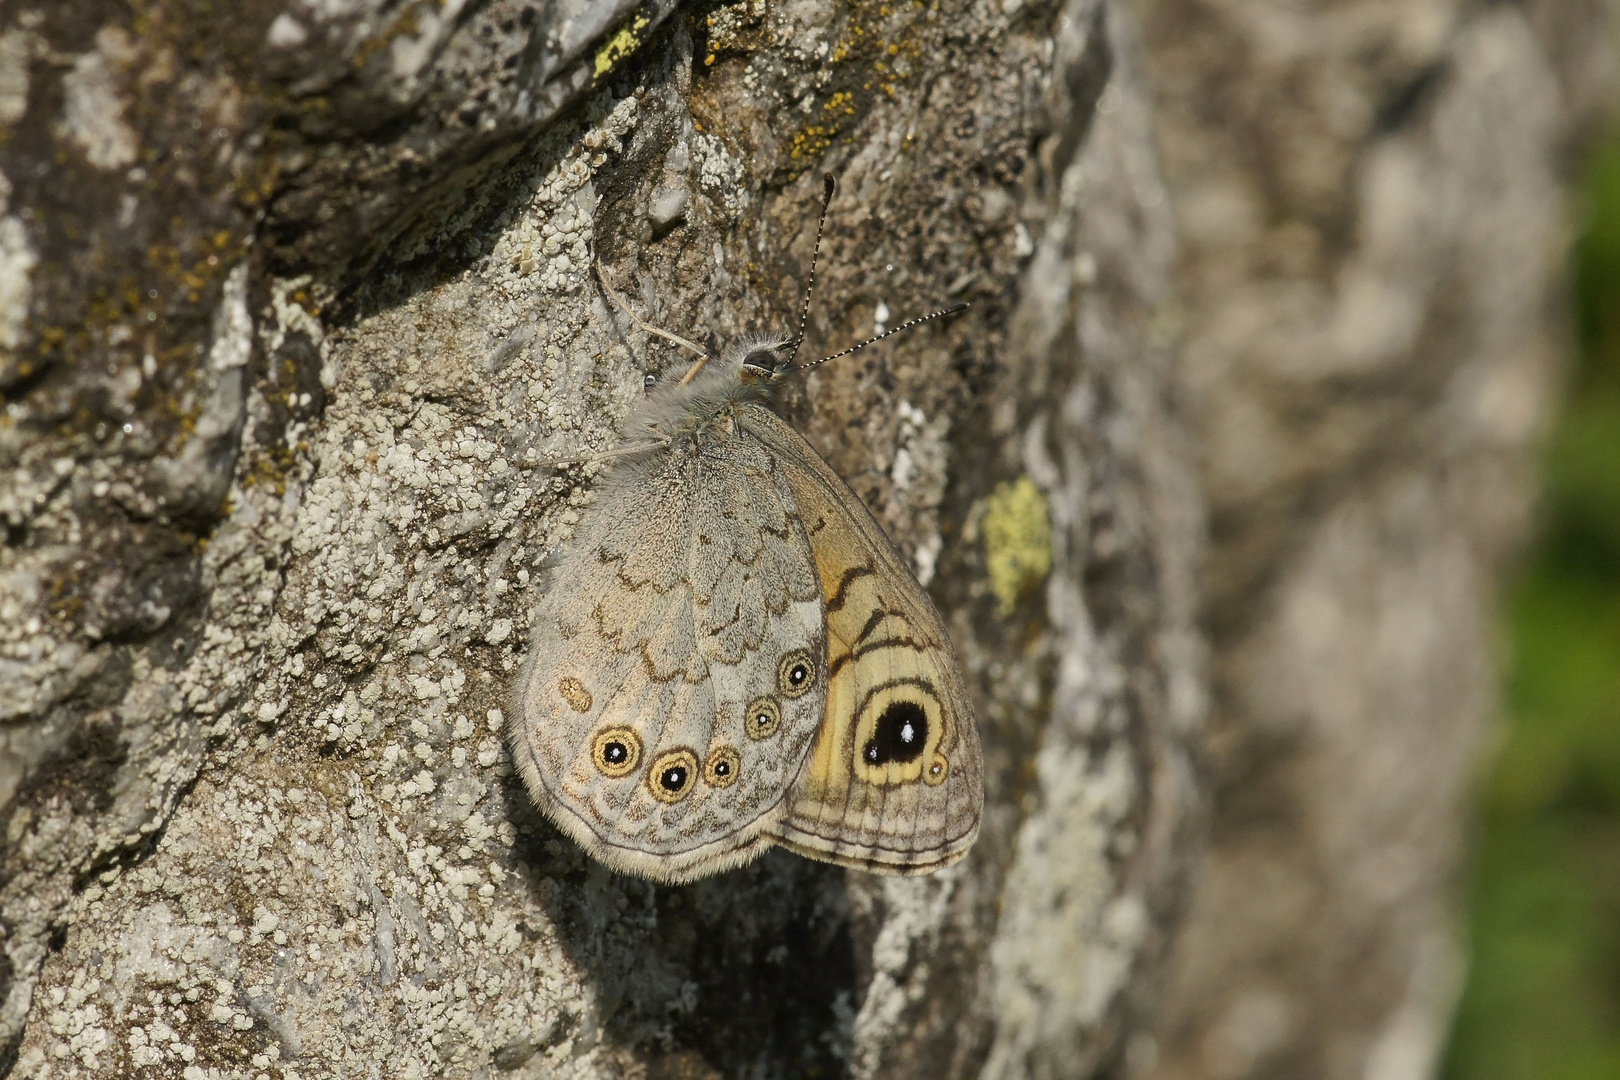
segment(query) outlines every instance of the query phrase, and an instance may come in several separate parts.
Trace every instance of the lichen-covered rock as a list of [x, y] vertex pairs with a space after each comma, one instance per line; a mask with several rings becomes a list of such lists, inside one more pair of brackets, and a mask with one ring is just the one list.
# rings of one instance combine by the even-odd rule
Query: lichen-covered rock
[[[1197, 783], [1188, 761], [1202, 712], [1192, 570], [1201, 521], [1169, 365], [1170, 224], [1122, 9], [1099, 2], [735, 5], [672, 13], [668, 5], [253, 3], [215, 12], [155, 3], [139, 17], [86, 0], [9, 14], [0, 39], [0, 174], [0, 301], [8, 546], [0, 552], [7, 841], [0, 905], [9, 968], [0, 1030], [25, 1076], [952, 1075], [1070, 1075], [1120, 1059], [1144, 1021], [1193, 848]], [[590, 493], [595, 466], [546, 466], [607, 448], [645, 384], [679, 362], [605, 300], [599, 269], [649, 321], [711, 345], [794, 325], [824, 168], [839, 172], [807, 345], [833, 351], [903, 317], [963, 298], [972, 309], [821, 369], [780, 404], [894, 534], [944, 610], [976, 694], [988, 767], [986, 827], [969, 860], [929, 879], [878, 880], [775, 852], [747, 868], [679, 889], [609, 875], [539, 819], [512, 775], [500, 735], [531, 608]]]
[[1212, 652], [1212, 840], [1155, 1049], [1154, 1080], [1261, 1077], [1410, 1080], [1434, 1075], [1460, 982], [1458, 883], [1469, 793], [1496, 703], [1494, 596], [1503, 564], [1527, 525], [1538, 439], [1551, 410], [1566, 319], [1560, 294], [1565, 235], [1564, 172], [1573, 138], [1613, 88], [1614, 54], [1601, 3], [1572, 2], [1477, 6], [1445, 0], [1324, 6], [1141, 0], [1144, 49], [1155, 87], [1159, 144], [1180, 227], [1179, 289], [1184, 307], [1183, 377], [1200, 402], [1201, 456], [1213, 530], [1205, 593]]

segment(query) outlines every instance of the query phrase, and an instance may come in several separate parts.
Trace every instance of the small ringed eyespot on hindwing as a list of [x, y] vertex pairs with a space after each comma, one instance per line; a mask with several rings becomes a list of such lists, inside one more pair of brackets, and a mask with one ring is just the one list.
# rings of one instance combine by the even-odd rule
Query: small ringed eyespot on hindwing
[[740, 769], [741, 759], [737, 750], [729, 746], [720, 746], [711, 752], [704, 766], [703, 774], [706, 782], [711, 786], [717, 788], [726, 788], [736, 781]]
[[602, 730], [593, 738], [592, 751], [593, 762], [599, 771], [612, 778], [620, 778], [634, 772], [639, 764], [642, 754], [641, 740], [633, 730], [622, 727], [611, 727]]
[[697, 755], [682, 747], [662, 753], [652, 761], [647, 774], [647, 787], [654, 797], [665, 803], [678, 802], [688, 794], [694, 786], [698, 767]]
[[815, 681], [815, 665], [809, 653], [803, 650], [795, 650], [783, 657], [779, 663], [778, 674], [778, 686], [781, 693], [791, 698], [797, 698], [809, 691]]
[[766, 738], [776, 733], [781, 723], [781, 712], [775, 701], [767, 697], [760, 697], [750, 702], [745, 715], [744, 726], [749, 737], [756, 740]]
[[928, 767], [923, 774], [923, 781], [930, 786], [937, 786], [945, 781], [949, 771], [949, 763], [944, 754], [936, 753], [931, 760]]
[[590, 692], [579, 679], [573, 676], [564, 676], [558, 683], [558, 691], [565, 700], [574, 711], [583, 713], [589, 711], [593, 702], [593, 698]]

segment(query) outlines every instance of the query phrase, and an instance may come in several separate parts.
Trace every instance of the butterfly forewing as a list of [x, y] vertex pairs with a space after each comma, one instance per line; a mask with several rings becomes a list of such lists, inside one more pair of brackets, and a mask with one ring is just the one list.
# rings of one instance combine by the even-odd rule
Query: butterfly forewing
[[883, 873], [925, 873], [957, 861], [976, 839], [982, 807], [981, 760], [970, 700], [947, 634], [933, 605], [866, 508], [798, 433], [762, 407], [740, 406], [741, 427], [770, 449], [788, 485], [816, 565], [825, 610], [827, 687], [825, 719], [775, 832], [784, 845], [810, 856]]

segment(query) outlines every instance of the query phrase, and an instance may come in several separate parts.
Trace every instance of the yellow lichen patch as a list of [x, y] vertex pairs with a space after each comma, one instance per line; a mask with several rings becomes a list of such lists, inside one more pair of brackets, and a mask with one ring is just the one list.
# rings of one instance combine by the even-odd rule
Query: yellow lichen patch
[[643, 42], [641, 34], [651, 23], [645, 15], [638, 15], [605, 41], [595, 54], [593, 79], [599, 79], [607, 73], [618, 63], [633, 53]]
[[831, 143], [838, 132], [837, 126], [810, 125], [794, 136], [789, 145], [789, 156], [795, 161], [816, 159]]
[[288, 477], [297, 466], [300, 455], [307, 453], [308, 443], [302, 440], [293, 447], [263, 447], [249, 459], [241, 470], [239, 482], [244, 490], [262, 485], [279, 497], [285, 495]]
[[723, 57], [748, 55], [780, 44], [767, 17], [768, 12], [765, 0], [745, 0], [745, 2], [728, 4], [718, 9], [706, 17], [707, 45], [704, 67], [711, 67]]
[[1012, 613], [1019, 599], [1039, 585], [1050, 571], [1052, 555], [1051, 525], [1047, 500], [1028, 475], [1022, 475], [1015, 482], [999, 484], [986, 501], [982, 529], [990, 588], [997, 601], [997, 613], [1004, 617]]
[[905, 86], [914, 85], [928, 50], [937, 46], [937, 36], [922, 13], [931, 9], [918, 0], [896, 5], [863, 0], [850, 0], [845, 23], [832, 44], [828, 88], [817, 95], [821, 105], [808, 124], [786, 139], [787, 156], [775, 166], [780, 178], [791, 182], [806, 166], [826, 152], [835, 142], [847, 141], [865, 113], [880, 100], [897, 98]]
[[828, 101], [824, 103], [822, 107], [824, 111], [835, 113], [841, 111], [846, 115], [855, 115], [853, 104], [855, 99], [853, 94], [842, 91], [834, 93]]

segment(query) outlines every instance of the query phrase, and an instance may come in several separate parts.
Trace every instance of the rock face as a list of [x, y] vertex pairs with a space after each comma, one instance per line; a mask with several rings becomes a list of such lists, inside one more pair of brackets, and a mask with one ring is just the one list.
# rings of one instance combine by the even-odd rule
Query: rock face
[[[1137, 1052], [1197, 845], [1198, 782], [1190, 760], [1203, 715], [1194, 566], [1202, 530], [1187, 417], [1172, 383], [1170, 203], [1159, 180], [1126, 10], [1103, 3], [642, 6], [601, 2], [147, 4], [77, 0], [6, 11], [0, 30], [0, 513], [0, 797], [7, 823], [0, 893], [0, 1070], [31, 1076], [1056, 1076], [1111, 1069]], [[607, 448], [649, 375], [667, 377], [682, 361], [610, 307], [592, 272], [602, 269], [646, 319], [711, 345], [792, 327], [824, 169], [839, 173], [807, 347], [831, 350], [958, 298], [971, 310], [818, 370], [779, 404], [887, 526], [936, 596], [970, 674], [987, 755], [987, 823], [969, 860], [931, 879], [879, 880], [780, 854], [692, 887], [660, 887], [607, 874], [540, 820], [512, 775], [500, 735], [528, 616], [599, 469], [538, 465]]]
[[1212, 531], [1203, 602], [1212, 653], [1212, 838], [1156, 1045], [1154, 1078], [1318, 1077], [1399, 1080], [1429, 1076], [1443, 1044], [1461, 971], [1455, 913], [1467, 798], [1495, 703], [1493, 591], [1504, 560], [1525, 527], [1538, 441], [1554, 394], [1565, 316], [1559, 292], [1567, 215], [1561, 188], [1572, 143], [1612, 87], [1613, 57], [1601, 6], [1576, 3], [1481, 7], [1447, 2], [1323, 6], [1144, 0], [1139, 5], [1163, 165], [1179, 224], [1178, 290], [1185, 306], [1180, 376], [1199, 406], [1201, 463]]
[[[1560, 155], [1606, 85], [1600, 6], [1343, 3], [1323, 12], [1236, 0], [1021, 0], [675, 6], [672, 0], [248, 0], [228, 5], [54, 0], [0, 11], [0, 804], [0, 1076], [1275, 1077], [1424, 1077], [1444, 1026], [1455, 967], [1445, 915], [1459, 841], [1459, 799], [1489, 711], [1489, 590], [1522, 521], [1556, 357]], [[806, 349], [830, 352], [957, 299], [972, 307], [814, 371], [777, 403], [882, 520], [937, 600], [970, 675], [986, 758], [985, 828], [968, 860], [930, 879], [875, 879], [781, 853], [693, 886], [667, 888], [607, 874], [539, 818], [512, 773], [501, 736], [529, 616], [602, 468], [543, 464], [606, 450], [647, 385], [686, 362], [608, 303], [599, 270], [646, 320], [713, 347], [794, 327], [825, 169], [838, 174]]]

